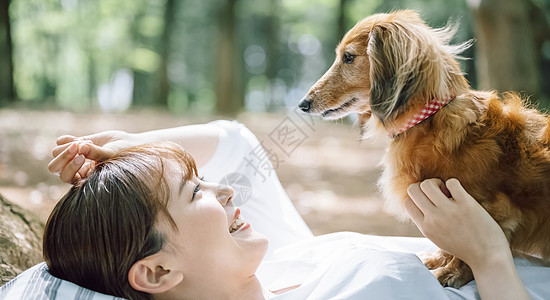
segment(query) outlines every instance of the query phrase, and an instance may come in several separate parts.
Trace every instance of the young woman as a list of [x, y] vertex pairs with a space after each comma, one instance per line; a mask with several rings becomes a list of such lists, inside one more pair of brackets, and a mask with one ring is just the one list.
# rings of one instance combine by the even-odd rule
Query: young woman
[[[214, 123], [135, 134], [111, 131], [80, 138], [65, 136], [59, 138], [49, 168], [67, 182], [76, 182], [74, 186], [58, 204], [50, 216], [44, 235], [44, 253], [51, 275], [104, 294], [133, 299], [349, 299], [406, 297], [412, 299], [464, 297], [476, 299], [476, 285], [470, 284], [459, 290], [442, 288], [414, 254], [403, 253], [435, 248], [424, 239], [378, 237], [347, 233], [314, 237], [289, 201], [275, 176], [263, 181], [243, 161], [259, 144], [251, 132], [241, 125], [229, 122]], [[441, 181], [433, 179], [411, 186], [405, 208], [422, 232], [441, 248], [461, 258], [472, 267], [481, 299], [530, 299], [521, 281], [504, 235], [492, 218], [470, 197], [457, 180]], [[235, 172], [247, 178], [251, 191], [237, 190], [215, 182], [224, 181], [223, 173]], [[448, 198], [442, 190], [447, 188], [452, 197]], [[232, 204], [238, 200], [242, 205], [240, 209]], [[196, 157], [197, 168], [189, 153]], [[205, 181], [199, 174], [207, 176]]]
[[252, 229], [241, 217], [239, 209], [232, 205], [233, 188], [203, 181], [199, 178], [193, 159], [176, 144], [157, 143], [129, 148], [120, 152], [112, 158], [99, 164], [89, 177], [77, 183], [55, 207], [46, 225], [44, 237], [44, 255], [51, 274], [84, 287], [104, 293], [132, 299], [149, 299], [148, 294], [156, 294], [159, 299], [197, 299], [204, 297], [211, 299], [235, 298], [239, 295], [245, 299], [262, 299], [262, 289], [254, 274], [267, 249], [267, 239]]

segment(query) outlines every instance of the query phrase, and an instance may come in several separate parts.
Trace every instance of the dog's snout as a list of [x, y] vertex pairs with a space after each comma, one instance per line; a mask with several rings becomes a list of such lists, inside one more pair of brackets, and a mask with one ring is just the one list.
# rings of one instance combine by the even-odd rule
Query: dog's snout
[[298, 106], [302, 111], [307, 113], [310, 112], [312, 101], [305, 98], [301, 100]]

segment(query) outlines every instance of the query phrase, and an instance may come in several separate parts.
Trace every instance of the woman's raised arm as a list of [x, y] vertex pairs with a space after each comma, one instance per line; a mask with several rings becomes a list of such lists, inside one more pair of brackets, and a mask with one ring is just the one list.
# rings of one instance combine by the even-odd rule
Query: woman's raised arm
[[214, 153], [217, 147], [220, 130], [216, 125], [204, 124], [200, 125], [191, 125], [165, 129], [149, 131], [140, 133], [129, 133], [122, 131], [107, 131], [80, 137], [67, 135], [61, 136], [57, 139], [57, 145], [52, 151], [53, 158], [47, 166], [51, 173], [58, 174], [62, 182], [72, 183], [86, 176], [94, 168], [96, 163], [108, 159], [122, 149], [137, 145], [162, 141], [171, 141], [179, 144], [194, 157], [199, 167], [207, 163]]

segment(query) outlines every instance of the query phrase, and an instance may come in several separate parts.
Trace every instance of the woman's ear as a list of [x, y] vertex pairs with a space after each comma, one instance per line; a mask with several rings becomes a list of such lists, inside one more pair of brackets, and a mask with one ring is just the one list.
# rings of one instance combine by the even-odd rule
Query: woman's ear
[[160, 259], [162, 257], [153, 255], [140, 260], [133, 264], [128, 274], [128, 279], [131, 286], [136, 290], [152, 294], [159, 294], [167, 291], [178, 285], [183, 280], [183, 276], [182, 272], [168, 269], [162, 266]]
[[415, 47], [405, 28], [397, 24], [388, 24], [375, 26], [370, 30], [367, 51], [370, 65], [371, 91], [370, 104], [372, 112], [382, 123], [401, 109], [405, 107], [411, 97], [418, 91], [422, 73], [420, 70], [422, 63], [416, 60], [420, 58], [413, 58], [409, 57], [416, 51], [410, 47]]

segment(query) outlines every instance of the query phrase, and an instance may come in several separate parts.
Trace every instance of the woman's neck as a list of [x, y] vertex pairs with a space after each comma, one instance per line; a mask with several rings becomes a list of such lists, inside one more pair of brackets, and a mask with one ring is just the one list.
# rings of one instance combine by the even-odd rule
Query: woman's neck
[[264, 291], [258, 278], [254, 275], [248, 283], [244, 285], [242, 290], [237, 290], [237, 294], [233, 297], [230, 299], [266, 299], [265, 294], [264, 296]]
[[236, 283], [227, 281], [221, 282], [219, 286], [206, 286], [195, 284], [185, 284], [178, 286], [164, 294], [160, 295], [154, 295], [154, 299], [160, 299], [164, 300], [171, 299], [240, 299], [262, 300], [266, 299], [263, 292], [262, 286], [257, 277], [254, 275], [246, 279], [246, 282]]

